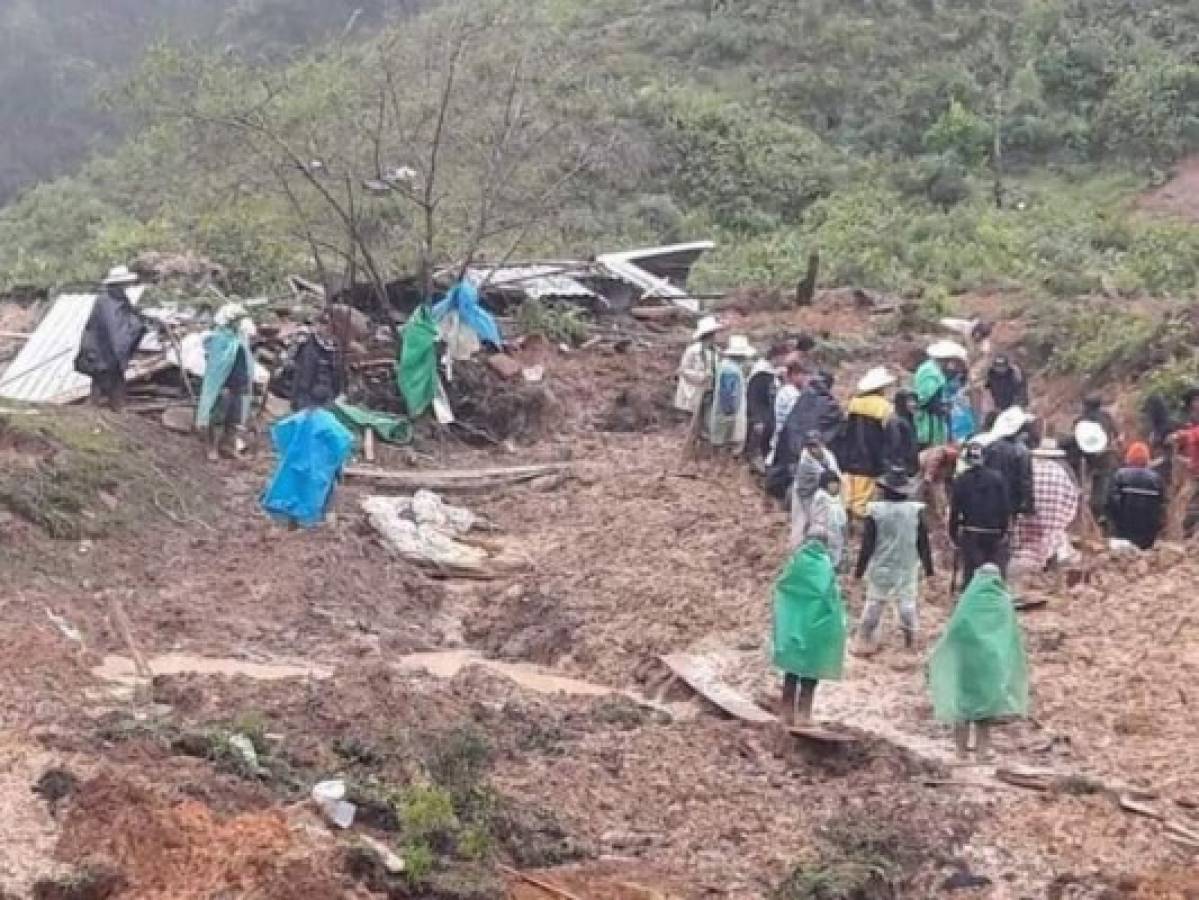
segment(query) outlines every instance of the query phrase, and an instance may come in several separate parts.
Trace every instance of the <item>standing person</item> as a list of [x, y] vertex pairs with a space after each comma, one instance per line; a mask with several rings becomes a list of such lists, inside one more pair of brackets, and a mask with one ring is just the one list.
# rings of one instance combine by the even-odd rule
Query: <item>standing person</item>
[[1085, 397], [1082, 414], [1075, 421], [1071, 436], [1063, 448], [1088, 497], [1091, 514], [1097, 523], [1103, 521], [1111, 477], [1118, 466], [1120, 433], [1113, 416], [1104, 408], [1102, 398], [1096, 395]]
[[898, 390], [893, 398], [894, 412], [885, 425], [885, 469], [902, 468], [911, 478], [920, 474], [920, 455], [913, 422], [915, 397], [910, 390]]
[[309, 407], [274, 424], [271, 429], [271, 438], [278, 460], [275, 470], [260, 502], [268, 515], [293, 527], [315, 527], [323, 521], [331, 504], [335, 488], [345, 464], [353, 453], [355, 442], [352, 434], [329, 410]]
[[780, 719], [788, 728], [796, 723], [798, 699], [798, 719], [806, 724], [811, 720], [815, 691], [820, 680], [840, 680], [843, 671], [846, 636], [846, 615], [834, 567], [825, 546], [826, 533], [814, 529], [793, 556], [775, 586], [773, 608], [773, 664], [784, 672]]
[[674, 405], [677, 410], [688, 415], [693, 422], [698, 415], [700, 421], [704, 422], [707, 409], [704, 405], [706, 401], [710, 401], [719, 359], [719, 355], [716, 345], [716, 338], [722, 327], [717, 318], [709, 316], [699, 322], [693, 334], [693, 341], [684, 351], [677, 371], [678, 379]]
[[1040, 572], [1046, 569], [1050, 562], [1069, 546], [1068, 531], [1078, 513], [1080, 502], [1080, 491], [1066, 464], [1066, 455], [1053, 439], [1045, 439], [1032, 455], [1034, 514], [1017, 518], [1012, 533], [1012, 566], [1024, 572]]
[[882, 499], [869, 505], [854, 579], [866, 578], [866, 603], [858, 630], [858, 653], [865, 655], [878, 651], [878, 635], [884, 606], [890, 601], [896, 601], [905, 647], [914, 648], [918, 625], [919, 572], [922, 565], [927, 578], [933, 577], [934, 572], [928, 528], [924, 515], [924, 504], [912, 500], [913, 485], [904, 471], [897, 468], [879, 481]]
[[956, 751], [960, 759], [968, 758], [972, 729], [975, 737], [975, 751], [979, 762], [986, 762], [991, 756], [991, 728], [996, 721], [1015, 716], [1026, 717], [1029, 709], [1029, 681], [1027, 655], [1012, 598], [997, 565], [989, 563], [980, 567], [968, 584], [930, 658], [929, 682], [936, 719], [953, 726]]
[[885, 368], [879, 367], [870, 370], [858, 383], [856, 393], [848, 407], [844, 431], [837, 445], [838, 462], [846, 477], [847, 505], [851, 520], [865, 519], [867, 508], [874, 496], [877, 481], [885, 471], [887, 444], [886, 424], [893, 416], [894, 408], [884, 395], [885, 389], [895, 383], [895, 379]]
[[1150, 467], [1151, 459], [1148, 445], [1137, 441], [1128, 448], [1124, 466], [1114, 474], [1107, 502], [1107, 513], [1113, 539], [1126, 540], [1142, 550], [1152, 549], [1165, 525], [1166, 491], [1162, 477]]
[[953, 483], [949, 519], [949, 537], [958, 553], [963, 576], [963, 584], [969, 584], [978, 568], [986, 563], [994, 563], [1001, 573], [1006, 573], [1010, 553], [1008, 538], [1012, 515], [1007, 485], [1000, 474], [984, 465], [982, 445], [977, 440], [967, 444], [963, 459], [966, 469]]
[[1003, 353], [995, 356], [986, 374], [985, 386], [990, 397], [993, 411], [998, 415], [1013, 407], [1026, 407], [1030, 404], [1026, 380], [1022, 370]]
[[[249, 344], [250, 324], [247, 312], [240, 304], [230, 303], [221, 307], [214, 319], [215, 328], [204, 340], [206, 364], [196, 415], [196, 429], [207, 433], [207, 457], [210, 462], [218, 462], [222, 444], [232, 456], [238, 455], [237, 435], [244, 427], [248, 417], [252, 380], [256, 365]], [[215, 423], [219, 413], [222, 429], [218, 431]]]
[[332, 334], [326, 318], [322, 318], [303, 339], [295, 353], [291, 403], [293, 411], [300, 411], [308, 408], [329, 406], [342, 392], [342, 360], [338, 342]]
[[106, 402], [115, 412], [123, 409], [126, 395], [126, 369], [147, 331], [147, 326], [134, 308], [127, 293], [138, 281], [138, 276], [123, 265], [111, 269], [103, 284], [104, 290], [98, 295], [83, 331], [80, 348], [74, 361], [75, 371], [91, 378], [91, 400], [96, 406]]
[[806, 386], [796, 400], [788, 416], [784, 429], [786, 442], [793, 452], [797, 452], [812, 431], [819, 433], [823, 445], [831, 447], [840, 437], [844, 423], [844, 410], [832, 394], [832, 375], [822, 371], [810, 378]]
[[928, 358], [916, 371], [913, 377], [913, 389], [917, 403], [915, 422], [917, 437], [921, 449], [946, 444], [949, 440], [949, 425], [950, 407], [949, 384], [947, 374], [964, 365], [968, 357], [966, 349], [951, 341], [939, 341], [927, 349]]
[[1035, 510], [1035, 498], [1032, 457], [1024, 441], [1027, 430], [1034, 418], [1018, 407], [1012, 407], [997, 418], [990, 434], [991, 440], [984, 449], [984, 464], [1002, 476], [1008, 490], [1010, 510], [1013, 516], [1031, 516]]
[[759, 359], [750, 371], [747, 387], [747, 411], [749, 426], [749, 433], [744, 455], [755, 471], [764, 472], [775, 430], [775, 417], [774, 408], [777, 395], [781, 388], [781, 379], [785, 371], [784, 361], [791, 350], [785, 345], [776, 344], [769, 349], [765, 359]]
[[839, 479], [843, 477], [836, 459], [825, 445], [818, 431], [811, 431], [806, 437], [799, 459], [796, 464], [791, 491], [791, 545], [793, 549], [800, 547], [807, 538], [812, 522], [812, 508], [814, 499], [827, 472]]
[[747, 380], [744, 368], [745, 361], [754, 357], [756, 353], [745, 335], [732, 335], [722, 354], [716, 377], [707, 430], [709, 440], [713, 448], [726, 450], [735, 455], [745, 447], [748, 430], [747, 397]]
[[827, 534], [826, 546], [835, 569], [840, 573], [846, 558], [845, 550], [848, 533], [848, 517], [840, 496], [841, 490], [841, 478], [833, 469], [826, 469], [821, 473], [819, 486], [809, 507], [808, 534], [818, 531], [822, 531]]
[[780, 442], [784, 435], [786, 423], [801, 393], [807, 385], [807, 369], [802, 362], [792, 361], [787, 366], [782, 385], [779, 389], [774, 402], [774, 429], [767, 464], [773, 464]]

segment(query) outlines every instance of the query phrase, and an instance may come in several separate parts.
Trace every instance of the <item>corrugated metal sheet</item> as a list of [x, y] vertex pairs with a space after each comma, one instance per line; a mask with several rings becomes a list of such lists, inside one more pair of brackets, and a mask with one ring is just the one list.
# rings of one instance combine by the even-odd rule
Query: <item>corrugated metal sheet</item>
[[485, 281], [489, 287], [501, 290], [513, 290], [522, 292], [531, 299], [553, 298], [587, 299], [599, 299], [597, 294], [570, 276], [573, 271], [584, 274], [586, 270], [578, 270], [568, 266], [540, 265], [487, 268], [473, 268], [468, 270], [467, 277], [478, 286]]
[[65, 294], [57, 298], [16, 358], [9, 366], [0, 380], [0, 397], [10, 400], [32, 403], [55, 402], [56, 398], [81, 391], [85, 395], [90, 389], [90, 379], [74, 371], [74, 361], [79, 349], [83, 330], [97, 298], [92, 294]]
[[[74, 362], [79, 350], [83, 332], [96, 300], [95, 294], [63, 294], [56, 299], [22, 349], [0, 378], [0, 398], [21, 402], [62, 404], [85, 398], [90, 391], [91, 379], [74, 371]], [[142, 293], [143, 288], [135, 287], [127, 291], [131, 301], [136, 304]]]
[[614, 276], [631, 283], [645, 292], [645, 296], [664, 299], [681, 308], [697, 313], [700, 309], [698, 300], [689, 297], [685, 291], [666, 279], [653, 274], [641, 266], [640, 262], [657, 258], [674, 256], [699, 255], [715, 247], [711, 241], [691, 243], [639, 249], [602, 255], [597, 258], [597, 263]]

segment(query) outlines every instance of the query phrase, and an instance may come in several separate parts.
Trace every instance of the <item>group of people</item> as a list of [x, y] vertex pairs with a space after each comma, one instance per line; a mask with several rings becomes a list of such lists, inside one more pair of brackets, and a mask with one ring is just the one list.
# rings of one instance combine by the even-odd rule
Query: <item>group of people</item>
[[[1031, 395], [1025, 372], [1008, 356], [991, 350], [991, 328], [983, 322], [962, 323], [960, 330], [978, 356], [953, 339], [934, 342], [906, 385], [884, 367], [872, 368], [858, 381], [845, 406], [834, 396], [834, 376], [811, 366], [804, 346], [775, 345], [759, 361], [747, 337], [733, 334], [721, 348], [719, 320], [702, 319], [680, 363], [676, 406], [693, 421], [693, 439], [742, 456], [762, 475], [766, 493], [790, 508], [792, 557], [775, 588], [775, 662], [784, 672], [783, 719], [808, 718], [818, 680], [840, 677], [848, 634], [838, 575], [850, 573], [865, 584], [865, 600], [852, 651], [863, 656], [878, 652], [886, 606], [895, 604], [904, 646], [917, 646], [920, 582], [934, 575], [933, 533], [943, 528], [954, 553], [953, 590], [964, 590], [931, 659], [930, 676], [937, 712], [952, 721], [963, 753], [973, 729], [975, 747], [986, 752], [989, 722], [1027, 712], [1027, 668], [1015, 613], [1019, 579], [1074, 557], [1069, 532], [1082, 510], [1089, 509], [1115, 542], [1147, 550], [1158, 540], [1164, 523], [1167, 490], [1144, 441], [1127, 445], [1098, 397], [1088, 398], [1066, 441], [1051, 439], [1028, 409]], [[1199, 395], [1187, 397], [1191, 425], [1175, 427], [1167, 440], [1199, 474]], [[850, 561], [850, 540], [858, 540], [857, 561]]]
[[[267, 513], [293, 526], [317, 524], [325, 515], [337, 477], [355, 447], [353, 436], [327, 409], [343, 392], [340, 351], [327, 316], [309, 322], [285, 366], [293, 415], [274, 423], [270, 432], [279, 463], [261, 501]], [[247, 310], [239, 303], [226, 303], [214, 313], [212, 327], [203, 338], [204, 359], [195, 416], [195, 430], [205, 436], [208, 461], [217, 463], [222, 455], [240, 457], [244, 447], [243, 436], [251, 415], [253, 392], [259, 368], [251, 343], [257, 331]], [[131, 293], [140, 276], [121, 265], [106, 276], [85, 326], [75, 364], [76, 370], [91, 379], [92, 402], [120, 411], [126, 400], [126, 371], [152, 324], [136, 308]]]

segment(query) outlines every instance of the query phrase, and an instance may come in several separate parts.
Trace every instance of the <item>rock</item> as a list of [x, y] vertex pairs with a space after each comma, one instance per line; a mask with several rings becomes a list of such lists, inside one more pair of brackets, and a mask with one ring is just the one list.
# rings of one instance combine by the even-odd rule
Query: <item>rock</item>
[[228, 742], [230, 747], [251, 770], [257, 770], [259, 766], [258, 756], [254, 745], [250, 738], [243, 734], [238, 733], [231, 736]]
[[514, 380], [522, 375], [523, 369], [519, 362], [506, 354], [493, 354], [487, 358], [488, 366], [505, 380]]

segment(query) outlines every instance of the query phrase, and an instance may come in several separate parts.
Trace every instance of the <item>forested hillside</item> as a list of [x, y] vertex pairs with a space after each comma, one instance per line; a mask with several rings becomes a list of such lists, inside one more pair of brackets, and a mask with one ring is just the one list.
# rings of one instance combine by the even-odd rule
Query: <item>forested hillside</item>
[[[955, 0], [502, 0], [436, 3], [428, 13], [381, 24], [403, 4], [378, 4], [346, 33], [349, 3], [307, 4], [326, 13], [296, 16], [296, 4], [259, 1], [186, 21], [180, 2], [174, 30], [205, 37], [184, 46], [159, 44], [107, 101], [132, 138], [119, 147], [107, 142], [83, 171], [26, 194], [0, 222], [0, 280], [44, 282], [82, 278], [139, 249], [195, 248], [231, 265], [246, 288], [265, 288], [289, 271], [353, 272], [368, 282], [473, 258], [592, 252], [625, 242], [715, 237], [722, 247], [700, 274], [709, 283], [793, 284], [811, 249], [821, 250], [827, 279], [938, 297], [960, 289], [1009, 285], [1065, 297], [1093, 291], [1159, 294], [1191, 293], [1199, 280], [1199, 234], [1188, 224], [1132, 215], [1129, 200], [1199, 144], [1199, 7], [1187, 0], [1000, 0], [985, 4]], [[267, 53], [229, 52], [229, 34], [247, 35]]]

